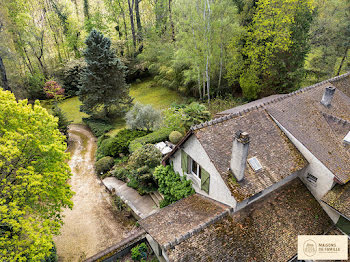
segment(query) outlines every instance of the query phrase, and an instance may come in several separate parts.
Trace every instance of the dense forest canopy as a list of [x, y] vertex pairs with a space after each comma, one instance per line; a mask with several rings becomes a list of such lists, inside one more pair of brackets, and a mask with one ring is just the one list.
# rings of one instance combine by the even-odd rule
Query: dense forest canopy
[[42, 98], [41, 87], [45, 81], [54, 79], [63, 82], [64, 72], [82, 63], [81, 58], [86, 47], [84, 42], [93, 28], [110, 39], [117, 56], [127, 65], [130, 73], [136, 70], [148, 70], [159, 84], [198, 98], [208, 100], [212, 97], [241, 94], [249, 100], [275, 93], [287, 92], [308, 84], [337, 75], [349, 70], [350, 17], [350, 2], [346, 0], [272, 0], [75, 0], [1, 0], [0, 17], [0, 60], [1, 84], [4, 89], [12, 88], [18, 96], [33, 99]]

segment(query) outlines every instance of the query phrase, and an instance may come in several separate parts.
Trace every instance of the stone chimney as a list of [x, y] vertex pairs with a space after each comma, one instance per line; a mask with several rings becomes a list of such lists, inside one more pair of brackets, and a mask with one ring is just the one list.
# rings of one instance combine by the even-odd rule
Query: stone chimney
[[335, 87], [332, 87], [330, 86], [325, 88], [325, 91], [322, 98], [321, 103], [322, 104], [326, 107], [330, 107], [331, 106], [331, 102], [333, 98], [335, 91], [336, 90]]
[[233, 174], [237, 180], [237, 181], [241, 181], [244, 179], [244, 175], [247, 161], [249, 145], [250, 141], [249, 134], [245, 132], [239, 131], [238, 130], [235, 135], [233, 142], [232, 150], [232, 154], [230, 164], [230, 169]]

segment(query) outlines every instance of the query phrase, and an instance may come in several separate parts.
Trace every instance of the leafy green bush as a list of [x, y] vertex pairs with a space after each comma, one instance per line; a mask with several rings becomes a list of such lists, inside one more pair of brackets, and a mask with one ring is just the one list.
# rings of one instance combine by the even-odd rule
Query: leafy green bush
[[180, 131], [181, 132], [185, 132], [184, 123], [185, 114], [183, 112], [183, 108], [175, 105], [174, 107], [172, 104], [172, 107], [167, 109], [162, 112], [163, 114], [163, 121], [162, 125], [164, 128], [168, 128], [174, 130]]
[[127, 209], [128, 206], [125, 203], [119, 196], [115, 195], [112, 196], [114, 206], [116, 207], [118, 211], [122, 211]]
[[152, 144], [157, 143], [162, 141], [167, 140], [170, 134], [173, 130], [174, 129], [166, 128], [162, 128], [145, 136], [138, 138], [132, 141], [129, 146], [129, 152], [131, 153], [142, 147], [143, 145], [148, 144]]
[[99, 159], [105, 156], [119, 157], [120, 154], [128, 154], [130, 150], [128, 150], [130, 142], [136, 138], [141, 137], [147, 135], [147, 131], [138, 130], [122, 129], [116, 136], [112, 138], [108, 138], [102, 141], [101, 142], [98, 148], [97, 153], [97, 159]]
[[29, 95], [29, 99], [35, 100], [36, 99], [45, 99], [46, 97], [43, 88], [46, 80], [44, 75], [40, 72], [39, 71], [35, 71], [33, 74], [29, 74], [26, 76], [25, 83], [26, 88]]
[[111, 157], [107, 156], [102, 158], [95, 163], [96, 172], [98, 175], [102, 175], [107, 172], [113, 167], [114, 163], [114, 159]]
[[79, 90], [79, 87], [81, 83], [81, 74], [83, 71], [85, 67], [83, 61], [77, 60], [70, 62], [70, 64], [65, 67], [63, 82], [63, 86], [65, 90], [67, 95], [72, 96], [76, 96]]
[[176, 144], [183, 138], [183, 134], [179, 133], [181, 132], [176, 131], [172, 131], [169, 136], [169, 139], [171, 143]]
[[137, 180], [135, 179], [137, 178], [131, 177], [129, 182], [127, 183], [127, 187], [128, 186], [132, 188], [137, 190], [139, 186], [139, 184]]
[[44, 262], [57, 262], [58, 260], [57, 252], [55, 244], [53, 242], [53, 246], [51, 250], [49, 251], [51, 252], [50, 255], [43, 260], [41, 261]]
[[104, 135], [106, 133], [112, 129], [113, 129], [113, 125], [110, 123], [104, 120], [88, 118], [83, 118], [83, 122], [90, 128], [93, 134], [97, 137]]
[[156, 110], [150, 105], [143, 105], [139, 103], [136, 103], [131, 110], [127, 113], [125, 118], [126, 120], [126, 124], [132, 129], [139, 129], [154, 130], [159, 124], [161, 120], [161, 115], [160, 111]]
[[144, 242], [140, 244], [131, 249], [132, 259], [135, 261], [139, 261], [143, 259], [147, 259], [147, 253], [148, 249], [146, 244]]
[[104, 141], [106, 139], [107, 139], [111, 137], [107, 134], [105, 134], [99, 137], [98, 138], [97, 142], [98, 148], [101, 144], [103, 140]]
[[133, 153], [132, 154], [129, 159], [129, 166], [134, 169], [138, 169], [145, 166], [151, 169], [154, 168], [159, 165], [162, 159], [162, 153], [154, 146], [150, 144], [146, 144], [148, 145], [145, 145], [141, 148], [137, 150]]
[[197, 103], [198, 102], [194, 102], [187, 106], [182, 110], [185, 115], [184, 121], [184, 125], [188, 130], [191, 126], [196, 125], [202, 123], [209, 120], [211, 116], [205, 105]]
[[162, 159], [162, 155], [160, 151], [154, 146], [150, 144], [148, 144], [137, 150], [131, 155], [129, 159], [129, 163], [128, 167], [131, 171], [129, 174], [130, 181], [127, 185], [137, 190], [142, 195], [149, 192], [156, 190], [157, 186], [152, 175], [155, 167], [159, 165]]
[[73, 121], [69, 121], [66, 116], [60, 108], [56, 105], [55, 105], [52, 110], [53, 117], [54, 116], [58, 118], [58, 128], [60, 132], [66, 136], [67, 136], [68, 130], [68, 128], [69, 124]]
[[161, 201], [160, 206], [161, 208], [166, 206], [188, 196], [194, 194], [194, 190], [191, 185], [193, 181], [187, 180], [185, 176], [181, 177], [178, 173], [173, 170], [172, 166], [165, 166], [159, 165], [161, 166], [156, 167], [153, 175], [156, 180], [158, 184], [158, 191], [164, 195], [164, 200]]
[[116, 178], [124, 182], [127, 182], [128, 178], [128, 174], [129, 174], [128, 170], [126, 168], [122, 168], [118, 167], [119, 168], [115, 168], [112, 172], [111, 170], [111, 175]]

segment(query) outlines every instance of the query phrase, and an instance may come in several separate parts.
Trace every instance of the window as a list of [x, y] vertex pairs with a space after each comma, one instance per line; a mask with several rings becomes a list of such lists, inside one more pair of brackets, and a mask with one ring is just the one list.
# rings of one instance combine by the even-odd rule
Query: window
[[309, 173], [308, 173], [306, 177], [307, 181], [311, 183], [311, 184], [316, 186], [316, 183], [318, 178]]
[[193, 159], [189, 157], [190, 170], [192, 174], [200, 179], [201, 179], [201, 169], [200, 167]]

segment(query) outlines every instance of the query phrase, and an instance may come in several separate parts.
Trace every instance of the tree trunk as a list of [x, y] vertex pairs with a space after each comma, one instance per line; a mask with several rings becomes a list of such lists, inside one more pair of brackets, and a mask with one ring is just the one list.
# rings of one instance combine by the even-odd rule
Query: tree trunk
[[[208, 103], [209, 105], [210, 103], [210, 52], [211, 32], [211, 27], [210, 23], [211, 15], [210, 3], [209, 0], [207, 0], [208, 15], [206, 16], [205, 17], [205, 22], [207, 18], [206, 36], [207, 38], [207, 54], [206, 73], [207, 89]], [[206, 8], [205, 9], [206, 11]]]
[[84, 0], [84, 14], [85, 20], [89, 20], [90, 18], [89, 8], [89, 4], [88, 0]]
[[209, 73], [210, 68], [209, 55], [207, 55], [206, 71], [206, 76], [207, 88], [208, 104], [210, 103], [210, 71]]
[[122, 14], [124, 27], [125, 33], [125, 37], [126, 43], [128, 54], [130, 54], [130, 52], [128, 40], [128, 35], [126, 21], [125, 13], [123, 8], [120, 2], [120, 0], [118, 0], [118, 4]]
[[74, 2], [76, 16], [79, 21], [79, 11], [78, 7], [77, 0], [72, 0], [73, 4]]
[[7, 90], [11, 91], [10, 87], [9, 87], [6, 71], [5, 67], [3, 63], [2, 57], [0, 55], [0, 71], [2, 82], [2, 83], [4, 90]]
[[172, 11], [171, 6], [172, 0], [169, 0], [169, 7], [168, 5], [169, 11], [169, 19], [171, 27], [172, 33], [172, 41], [175, 42], [176, 40], [175, 35], [175, 31], [174, 24], [172, 18]]
[[140, 4], [141, 0], [135, 0], [135, 10], [137, 26], [137, 30], [138, 30], [137, 34], [138, 42], [141, 43], [143, 39], [142, 32], [142, 28], [140, 15], [139, 10], [139, 2]]
[[203, 95], [202, 93], [203, 97], [203, 101], [204, 100], [206, 92], [206, 81], [205, 72], [203, 72]]
[[347, 56], [348, 51], [349, 49], [349, 45], [347, 45], [344, 55], [341, 61], [340, 65], [338, 69], [337, 75], [338, 77], [340, 73], [344, 62]]
[[136, 37], [135, 33], [134, 18], [133, 14], [134, 2], [136, 0], [131, 0], [132, 1], [130, 4], [130, 0], [129, 0], [128, 0], [129, 14], [130, 19], [131, 27], [133, 42], [133, 53], [135, 53], [136, 47]]
[[220, 94], [221, 81], [222, 75], [223, 59], [223, 44], [221, 41], [220, 48], [220, 64], [219, 73], [218, 88], [218, 92], [216, 93]]
[[34, 74], [34, 70], [30, 59], [28, 55], [27, 51], [25, 47], [23, 47], [23, 50], [25, 54], [24, 58], [25, 62], [27, 58], [28, 62], [28, 63], [25, 64], [29, 67], [28, 68], [32, 75]]

